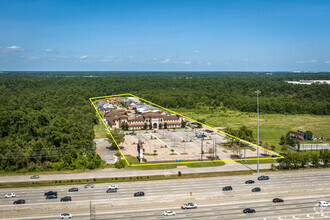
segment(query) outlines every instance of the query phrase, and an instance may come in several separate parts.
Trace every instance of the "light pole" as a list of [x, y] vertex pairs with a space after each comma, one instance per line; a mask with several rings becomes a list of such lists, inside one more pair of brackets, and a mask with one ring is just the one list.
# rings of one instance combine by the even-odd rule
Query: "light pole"
[[258, 148], [257, 149], [257, 171], [259, 174], [259, 94], [262, 92], [258, 90], [254, 92], [257, 93], [257, 144]]

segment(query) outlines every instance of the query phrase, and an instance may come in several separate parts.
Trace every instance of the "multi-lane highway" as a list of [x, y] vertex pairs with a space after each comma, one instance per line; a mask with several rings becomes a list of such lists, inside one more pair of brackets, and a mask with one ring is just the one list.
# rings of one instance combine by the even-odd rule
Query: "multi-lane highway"
[[[318, 218], [324, 218], [329, 217], [329, 207], [322, 210], [315, 206], [319, 200], [330, 201], [330, 169], [279, 173], [275, 172], [268, 174], [271, 180], [257, 181], [258, 175], [218, 177], [193, 179], [154, 181], [123, 183], [119, 183], [119, 189], [117, 193], [106, 193], [107, 186], [111, 184], [95, 184], [95, 187], [86, 189], [81, 185], [48, 187], [5, 189], [0, 189], [0, 219], [58, 219], [60, 214], [66, 212], [71, 213], [75, 219], [90, 219], [90, 205], [95, 211], [97, 219], [154, 219], [165, 218], [188, 219], [230, 219], [247, 218], [258, 219], [283, 216], [293, 216], [313, 214], [320, 212]], [[44, 193], [50, 190], [58, 191], [58, 198], [54, 200], [45, 200]], [[198, 204], [198, 208], [194, 210], [180, 210], [181, 204], [191, 202]], [[162, 217], [162, 213], [166, 210], [176, 211], [176, 216]], [[245, 214], [241, 211], [246, 208], [252, 208], [257, 211], [253, 214]], [[13, 205], [13, 201], [18, 199], [25, 199], [27, 204]], [[145, 197], [132, 197], [136, 191], [145, 191]], [[60, 202], [60, 198], [66, 196], [72, 196], [72, 202]], [[277, 197], [284, 199], [284, 203], [272, 204], [272, 199]], [[223, 192], [222, 187], [229, 185], [233, 187], [233, 191]], [[4, 198], [4, 195], [12, 192], [16, 193], [16, 198]], [[67, 192], [70, 187], [79, 187], [79, 192]], [[251, 192], [253, 187], [260, 187], [262, 192]], [[244, 182], [250, 179], [255, 180], [255, 184], [245, 184]]]

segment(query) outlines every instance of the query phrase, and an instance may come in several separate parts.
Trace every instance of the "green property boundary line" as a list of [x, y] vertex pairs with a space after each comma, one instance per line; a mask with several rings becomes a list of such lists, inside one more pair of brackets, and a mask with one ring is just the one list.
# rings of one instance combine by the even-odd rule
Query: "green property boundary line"
[[259, 160], [272, 159], [285, 158], [282, 156], [272, 151], [262, 148], [262, 147], [247, 141], [239, 138], [232, 135], [219, 130], [210, 126], [197, 121], [186, 116], [184, 116], [178, 113], [171, 110], [158, 105], [144, 99], [129, 93], [125, 93], [127, 94], [122, 94], [106, 96], [97, 97], [89, 98], [90, 101], [104, 125], [108, 132], [111, 136], [113, 140], [121, 154], [124, 158], [128, 166], [133, 166], [131, 167], [138, 166], [160, 165], [172, 164], [181, 165], [179, 164], [196, 163], [207, 163], [225, 161], [234, 161], [253, 160], [257, 160], [258, 158], [236, 159], [220, 160], [198, 161], [190, 161], [176, 162], [156, 163], [134, 164], [130, 164], [127, 160], [113, 136], [109, 129], [106, 125], [98, 110], [96, 106], [94, 105], [93, 100], [98, 99], [100, 99], [112, 97], [129, 96], [137, 98], [145, 102], [158, 107], [174, 114], [176, 114], [189, 120], [193, 121], [197, 123], [205, 126], [209, 128], [217, 131], [230, 137], [234, 138], [238, 140], [266, 151], [270, 153], [279, 156], [277, 157], [273, 157], [259, 158]]

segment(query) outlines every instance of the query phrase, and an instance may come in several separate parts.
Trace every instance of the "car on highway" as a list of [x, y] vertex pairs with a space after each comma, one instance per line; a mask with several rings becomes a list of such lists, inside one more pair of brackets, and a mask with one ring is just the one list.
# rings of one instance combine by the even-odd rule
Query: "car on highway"
[[260, 192], [261, 190], [261, 188], [260, 187], [256, 187], [252, 189], [252, 192]]
[[66, 196], [62, 198], [61, 199], [60, 201], [62, 202], [67, 201], [72, 201], [72, 198], [70, 196]]
[[7, 194], [3, 197], [8, 198], [16, 197], [16, 194], [14, 193], [11, 193]]
[[247, 208], [243, 210], [243, 213], [255, 213], [256, 211], [255, 210], [250, 208]]
[[138, 135], [134, 132], [130, 132], [129, 135]]
[[244, 182], [246, 183], [244, 184], [254, 184], [256, 182], [253, 180], [248, 180]]
[[188, 203], [183, 205], [182, 204], [181, 209], [197, 209], [197, 205], [193, 203]]
[[49, 192], [44, 193], [44, 196], [55, 195], [57, 196], [57, 192], [51, 191], [47, 191]]
[[85, 188], [94, 188], [94, 184], [88, 184], [83, 187]]
[[284, 200], [279, 198], [274, 198], [273, 201], [273, 203], [279, 203], [284, 202]]
[[110, 193], [117, 192], [117, 189], [113, 188], [108, 188], [106, 191], [106, 193]]
[[19, 200], [17, 200], [12, 203], [14, 204], [25, 204], [25, 200], [21, 199]]
[[30, 179], [39, 179], [39, 175], [32, 175], [34, 176], [30, 176]]
[[229, 191], [233, 190], [232, 186], [226, 186], [222, 188], [222, 191]]
[[266, 176], [262, 175], [264, 176], [259, 176], [258, 178], [259, 182], [261, 180], [269, 180], [269, 176]]
[[71, 188], [70, 187], [69, 192], [74, 192], [78, 191], [78, 188]]
[[144, 192], [141, 191], [139, 192], [134, 193], [134, 197], [145, 196]]
[[319, 205], [318, 203], [319, 207], [328, 207], [329, 205], [329, 203], [325, 201], [319, 201]]
[[177, 214], [173, 211], [164, 211], [163, 215], [166, 216], [173, 216]]
[[60, 219], [65, 219], [72, 218], [72, 215], [68, 213], [64, 213], [60, 215]]
[[116, 184], [108, 186], [109, 189], [112, 189], [110, 188], [115, 189], [119, 189], [119, 186]]
[[57, 199], [57, 195], [48, 195], [47, 194], [46, 199]]

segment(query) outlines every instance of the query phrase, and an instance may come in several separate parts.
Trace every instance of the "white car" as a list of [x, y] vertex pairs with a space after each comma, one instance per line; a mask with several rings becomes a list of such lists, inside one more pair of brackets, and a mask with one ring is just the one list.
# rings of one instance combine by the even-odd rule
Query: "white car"
[[6, 194], [5, 197], [5, 198], [9, 198], [16, 197], [16, 194], [14, 193], [8, 193], [10, 194]]
[[116, 184], [114, 185], [108, 186], [109, 189], [118, 189], [120, 187]]
[[164, 211], [163, 215], [166, 216], [173, 216], [177, 214], [173, 211]]
[[329, 203], [325, 201], [319, 201], [319, 207], [328, 207], [329, 205]]
[[72, 218], [72, 215], [68, 213], [64, 213], [60, 215], [60, 219], [63, 219]]

